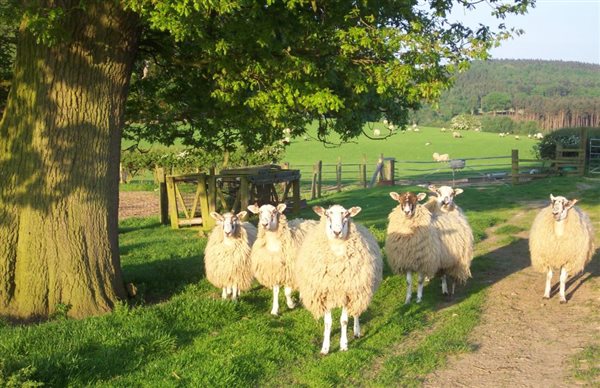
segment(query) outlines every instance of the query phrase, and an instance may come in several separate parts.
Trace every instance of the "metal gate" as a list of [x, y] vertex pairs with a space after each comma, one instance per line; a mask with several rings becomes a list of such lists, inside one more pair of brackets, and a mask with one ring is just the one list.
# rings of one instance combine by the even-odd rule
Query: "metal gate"
[[589, 143], [589, 153], [588, 166], [590, 174], [600, 174], [600, 138], [590, 138]]

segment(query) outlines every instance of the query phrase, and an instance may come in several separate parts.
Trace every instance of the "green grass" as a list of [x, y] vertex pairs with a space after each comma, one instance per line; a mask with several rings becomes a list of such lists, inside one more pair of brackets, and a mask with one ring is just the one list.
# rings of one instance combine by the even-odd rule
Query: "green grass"
[[[472, 350], [469, 334], [478, 321], [489, 283], [472, 279], [450, 304], [439, 296], [439, 281], [435, 280], [426, 285], [423, 303], [403, 306], [405, 283], [403, 277], [392, 275], [386, 267], [383, 281], [369, 309], [361, 318], [365, 337], [350, 341], [348, 352], [338, 352], [339, 332], [339, 311], [335, 313], [331, 355], [324, 357], [318, 355], [322, 339], [322, 321], [317, 321], [304, 309], [288, 310], [284, 307], [280, 318], [270, 316], [271, 293], [258, 285], [235, 303], [220, 301], [220, 292], [204, 280], [202, 256], [206, 240], [190, 229], [175, 230], [159, 225], [157, 218], [127, 220], [120, 223], [121, 257], [125, 280], [137, 284], [140, 294], [130, 305], [120, 304], [112, 314], [75, 321], [58, 315], [50, 322], [15, 326], [0, 321], [0, 386], [10, 379], [17, 384], [28, 382], [42, 382], [50, 386], [296, 386], [368, 385], [385, 386], [403, 384], [418, 385], [427, 374], [443, 365], [449, 355]], [[484, 237], [486, 227], [502, 224], [520, 209], [518, 201], [545, 198], [552, 189], [555, 195], [572, 191], [578, 181], [573, 178], [555, 178], [516, 187], [499, 186], [467, 191], [456, 200], [465, 208], [479, 241]], [[385, 236], [386, 217], [395, 203], [388, 197], [389, 187], [379, 187], [374, 189], [343, 192], [314, 203], [339, 202], [346, 206], [358, 205], [364, 209], [355, 220], [369, 226], [381, 244]], [[598, 211], [598, 185], [582, 193], [582, 204]], [[478, 273], [497, 265], [483, 253], [473, 262], [473, 272]], [[310, 209], [302, 214], [313, 219]]]
[[575, 355], [571, 360], [573, 372], [573, 377], [580, 382], [590, 386], [600, 387], [600, 345], [589, 345], [580, 352]]

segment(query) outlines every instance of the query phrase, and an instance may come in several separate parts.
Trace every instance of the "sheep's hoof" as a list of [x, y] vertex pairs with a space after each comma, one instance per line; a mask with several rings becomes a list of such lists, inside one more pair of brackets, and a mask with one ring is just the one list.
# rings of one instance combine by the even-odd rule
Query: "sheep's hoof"
[[449, 293], [447, 292], [442, 292], [442, 295], [445, 296], [449, 296]]
[[270, 315], [271, 314], [273, 316], [277, 317], [278, 316], [278, 312], [276, 311], [271, 311]]
[[340, 347], [340, 351], [348, 351], [348, 347], [346, 346], [342, 346], [344, 347]]
[[566, 304], [567, 302], [567, 300], [565, 299], [561, 299], [560, 302], [560, 304]]
[[357, 339], [361, 337], [361, 334], [354, 334], [354, 338]]
[[417, 299], [416, 302], [417, 303], [421, 303], [422, 300], [421, 299]]
[[296, 306], [296, 304], [294, 303], [288, 303], [287, 305], [289, 309], [294, 309]]
[[329, 350], [330, 349], [322, 349], [320, 352], [320, 354], [324, 356], [328, 354]]
[[550, 299], [550, 296], [548, 296], [544, 295], [543, 298], [543, 299], [548, 300]]

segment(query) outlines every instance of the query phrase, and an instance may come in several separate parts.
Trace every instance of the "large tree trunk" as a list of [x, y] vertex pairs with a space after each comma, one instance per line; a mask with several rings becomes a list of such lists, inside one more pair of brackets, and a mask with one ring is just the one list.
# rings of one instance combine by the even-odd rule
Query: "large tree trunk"
[[[137, 22], [133, 15], [122, 10], [117, 1], [78, 2], [66, 0], [66, 19], [60, 22], [66, 33], [64, 40], [50, 47], [36, 43], [36, 38], [24, 30], [19, 32], [14, 80], [0, 127], [0, 315], [24, 319], [49, 316], [60, 306], [70, 306], [69, 315], [76, 318], [108, 312], [117, 300], [125, 296], [118, 250], [118, 181], [120, 141], [125, 101], [137, 43]], [[85, 9], [75, 7], [85, 3]]]

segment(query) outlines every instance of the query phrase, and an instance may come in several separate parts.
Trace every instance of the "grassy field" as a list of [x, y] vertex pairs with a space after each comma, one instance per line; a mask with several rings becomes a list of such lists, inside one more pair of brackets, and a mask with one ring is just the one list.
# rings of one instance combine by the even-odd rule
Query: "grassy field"
[[[236, 303], [220, 301], [220, 292], [204, 280], [202, 257], [206, 240], [190, 229], [175, 231], [159, 225], [155, 218], [123, 220], [120, 227], [120, 248], [125, 280], [136, 284], [140, 291], [136, 300], [119, 305], [112, 314], [75, 321], [58, 314], [49, 322], [24, 326], [16, 326], [0, 321], [0, 385], [40, 382], [52, 386], [292, 386], [360, 385], [365, 386], [418, 385], [427, 374], [443, 365], [448, 355], [473, 349], [467, 335], [477, 325], [489, 282], [477, 277], [462, 288], [453, 301], [443, 300], [439, 294], [439, 282], [435, 280], [426, 285], [423, 303], [404, 306], [404, 279], [385, 270], [384, 279], [369, 309], [362, 317], [364, 337], [350, 341], [348, 352], [338, 352], [339, 331], [338, 312], [334, 316], [332, 354], [326, 357], [318, 355], [322, 338], [322, 321], [315, 321], [307, 311], [301, 308], [290, 311], [284, 307], [280, 318], [269, 316], [271, 292], [256, 286]], [[522, 228], [503, 224], [520, 209], [519, 201], [543, 199], [551, 190], [555, 194], [572, 192], [578, 180], [571, 178], [554, 178], [514, 187], [497, 186], [468, 190], [460, 197], [460, 203], [467, 211], [477, 242], [473, 272], [478, 273], [495, 264], [486, 255], [491, 248], [481, 243], [489, 226], [499, 225], [504, 236], [518, 231]], [[327, 197], [318, 204], [340, 203], [346, 206], [358, 205], [363, 208], [356, 221], [367, 225], [383, 245], [387, 215], [394, 205], [388, 194], [390, 187], [349, 191]], [[591, 212], [600, 213], [600, 185], [595, 183], [582, 192], [582, 207]], [[587, 349], [578, 359], [598, 359], [598, 346]], [[500, 244], [509, 244], [511, 239], [501, 239]], [[315, 218], [308, 210], [303, 216]]]

